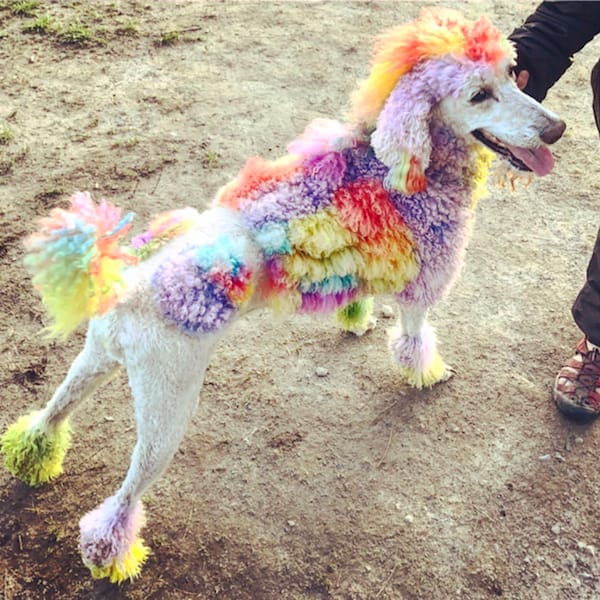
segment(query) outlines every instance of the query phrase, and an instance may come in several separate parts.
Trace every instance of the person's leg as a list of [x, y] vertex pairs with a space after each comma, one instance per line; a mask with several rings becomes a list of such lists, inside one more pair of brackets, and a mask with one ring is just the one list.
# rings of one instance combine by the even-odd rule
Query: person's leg
[[576, 418], [591, 419], [600, 415], [600, 229], [596, 241], [586, 273], [586, 282], [577, 297], [572, 308], [573, 319], [585, 335], [578, 344], [574, 356], [560, 369], [554, 385], [553, 396], [559, 410], [565, 414]]
[[586, 282], [576, 299], [573, 305], [572, 310], [573, 317], [576, 323], [591, 343], [600, 346], [600, 230], [599, 230], [594, 248], [588, 266], [586, 274]]

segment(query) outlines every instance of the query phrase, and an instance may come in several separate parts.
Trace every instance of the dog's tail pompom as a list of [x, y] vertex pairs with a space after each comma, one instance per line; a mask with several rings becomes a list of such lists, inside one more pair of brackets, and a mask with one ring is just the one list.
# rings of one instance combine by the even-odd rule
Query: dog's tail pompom
[[31, 486], [35, 487], [47, 482], [61, 474], [63, 461], [71, 441], [70, 427], [67, 420], [62, 423], [51, 432], [46, 432], [36, 427], [36, 420], [39, 413], [35, 412], [20, 418], [5, 432], [0, 441], [0, 446], [6, 468], [16, 477]]
[[27, 252], [25, 263], [32, 275], [33, 284], [40, 292], [44, 303], [53, 321], [48, 330], [52, 336], [66, 337], [83, 321], [93, 316], [103, 314], [115, 304], [124, 287], [121, 273], [124, 266], [136, 263], [138, 259], [128, 250], [119, 246], [120, 239], [130, 230], [133, 213], [121, 218], [121, 211], [105, 199], [96, 204], [88, 192], [77, 192], [71, 199], [70, 210], [55, 208], [49, 216], [40, 220], [40, 230], [25, 240]]

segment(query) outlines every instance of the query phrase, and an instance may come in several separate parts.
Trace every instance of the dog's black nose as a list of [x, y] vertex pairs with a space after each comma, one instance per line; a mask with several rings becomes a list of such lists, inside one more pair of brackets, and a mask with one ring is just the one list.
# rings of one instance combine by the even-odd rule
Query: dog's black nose
[[563, 134], [566, 128], [566, 124], [563, 120], [558, 120], [545, 127], [540, 136], [543, 142], [548, 144], [552, 144], [558, 140]]

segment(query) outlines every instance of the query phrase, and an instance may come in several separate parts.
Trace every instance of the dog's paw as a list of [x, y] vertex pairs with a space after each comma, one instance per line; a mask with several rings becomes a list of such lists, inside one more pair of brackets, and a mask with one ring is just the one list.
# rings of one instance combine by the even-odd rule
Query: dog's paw
[[359, 337], [374, 329], [377, 324], [377, 319], [371, 314], [363, 325], [364, 326], [349, 329], [345, 330], [348, 332]]
[[456, 373], [456, 370], [452, 367], [448, 365], [445, 365], [445, 371], [440, 382], [445, 382], [452, 378]]
[[141, 569], [150, 552], [141, 539], [136, 539], [127, 551], [121, 556], [112, 558], [107, 565], [100, 566], [84, 561], [94, 579], [101, 579], [106, 578], [112, 583], [121, 583], [127, 580], [132, 580], [140, 575]]
[[376, 320], [372, 313], [373, 311], [373, 298], [369, 297], [361, 300], [354, 301], [350, 303], [343, 308], [338, 310], [336, 314], [336, 318], [339, 325], [343, 330], [347, 331], [359, 336], [363, 335], [375, 326]]
[[12, 425], [8, 429], [0, 440], [0, 445], [6, 467], [15, 476], [27, 484], [34, 487], [50, 481], [63, 472], [63, 462], [71, 440], [69, 423], [65, 421], [49, 434], [40, 430], [36, 424], [40, 412], [33, 412], [20, 418]]
[[80, 540], [80, 548], [84, 564], [88, 567], [94, 579], [107, 578], [113, 583], [120, 583], [128, 579], [132, 580], [139, 575], [142, 567], [150, 552], [138, 535], [145, 522], [143, 506], [140, 501], [131, 507], [121, 503], [114, 496], [107, 499], [98, 507], [84, 516], [80, 522], [81, 535]]
[[400, 371], [401, 375], [409, 385], [417, 389], [430, 388], [436, 384], [444, 382], [450, 379], [454, 375], [454, 370], [446, 365], [438, 354], [424, 369], [418, 370], [410, 367], [400, 366]]

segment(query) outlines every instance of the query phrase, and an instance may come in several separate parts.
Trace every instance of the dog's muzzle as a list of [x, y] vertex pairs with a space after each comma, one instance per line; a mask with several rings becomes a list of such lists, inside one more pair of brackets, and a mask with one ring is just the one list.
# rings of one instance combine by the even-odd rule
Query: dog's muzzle
[[[554, 165], [554, 160], [552, 154], [548, 148], [543, 144], [535, 148], [525, 148], [513, 146], [503, 142], [491, 134], [481, 129], [472, 132], [473, 136], [492, 151], [506, 160], [515, 168], [521, 171], [532, 172], [539, 176], [547, 175], [552, 169]], [[563, 121], [559, 121], [556, 126], [547, 128], [546, 138], [553, 140], [546, 143], [552, 143], [560, 138], [566, 126]], [[545, 141], [543, 137], [541, 139]]]

